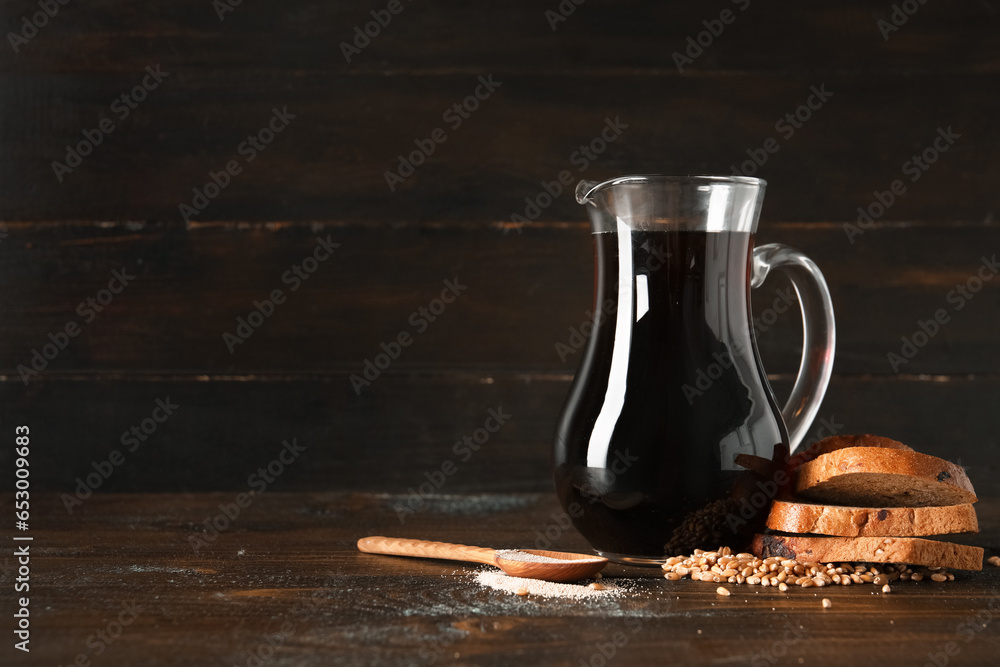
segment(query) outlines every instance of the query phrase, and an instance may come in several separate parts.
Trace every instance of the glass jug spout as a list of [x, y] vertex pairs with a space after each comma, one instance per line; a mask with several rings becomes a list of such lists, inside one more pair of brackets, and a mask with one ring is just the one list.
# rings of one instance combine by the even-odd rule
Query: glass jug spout
[[582, 180], [576, 185], [575, 193], [576, 201], [581, 204], [593, 203], [591, 196], [596, 189], [602, 185], [600, 182]]
[[653, 174], [624, 176], [602, 181], [580, 181], [575, 190], [577, 203], [586, 205], [595, 233], [616, 231], [621, 224], [635, 231], [694, 231], [755, 232], [766, 182], [761, 179], [737, 176], [674, 176]]

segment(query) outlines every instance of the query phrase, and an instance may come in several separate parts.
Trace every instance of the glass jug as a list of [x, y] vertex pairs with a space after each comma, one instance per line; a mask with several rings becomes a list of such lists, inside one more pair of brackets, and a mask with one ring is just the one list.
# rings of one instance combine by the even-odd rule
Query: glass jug
[[[591, 219], [595, 256], [595, 291], [593, 327], [559, 422], [555, 446], [554, 477], [560, 501], [576, 527], [600, 554], [618, 562], [656, 565], [670, 556], [728, 545], [739, 550], [762, 517], [748, 518], [741, 508], [751, 491], [775, 489], [765, 479], [754, 486], [733, 459], [743, 453], [771, 459], [777, 444], [795, 450], [817, 413], [831, 376], [835, 345], [834, 317], [829, 291], [819, 269], [809, 258], [784, 245], [753, 246], [765, 181], [746, 177], [640, 175], [620, 177], [600, 183], [582, 181], [576, 188], [577, 201], [585, 205]], [[772, 269], [785, 273], [793, 285], [803, 312], [804, 349], [798, 378], [783, 410], [779, 411], [758, 355], [752, 324], [750, 289], [761, 284]]]

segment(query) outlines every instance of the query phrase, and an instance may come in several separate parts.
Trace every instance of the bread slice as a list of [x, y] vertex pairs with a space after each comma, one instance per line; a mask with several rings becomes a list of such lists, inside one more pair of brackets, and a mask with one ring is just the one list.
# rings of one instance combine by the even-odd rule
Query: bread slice
[[831, 436], [818, 441], [807, 447], [796, 452], [789, 461], [791, 467], [795, 468], [824, 454], [841, 449], [852, 447], [871, 447], [909, 451], [913, 451], [911, 447], [889, 438], [868, 434], [854, 435]]
[[900, 442], [885, 437], [868, 434], [855, 435], [833, 436], [821, 440], [809, 447], [810, 450], [815, 449], [816, 453], [820, 455], [841, 449], [853, 447], [873, 447], [906, 451], [914, 451], [911, 447]]
[[764, 476], [770, 476], [778, 467], [782, 460], [792, 467], [796, 467], [823, 454], [849, 447], [875, 447], [908, 451], [914, 451], [910, 447], [898, 441], [883, 437], [869, 434], [861, 435], [831, 436], [815, 442], [807, 448], [790, 457], [787, 454], [787, 448], [782, 445], [776, 445], [774, 454], [772, 459], [742, 453], [735, 456], [735, 464]]
[[775, 556], [794, 559], [803, 562], [850, 562], [899, 563], [981, 571], [984, 552], [982, 548], [911, 537], [828, 537], [756, 534], [750, 549], [754, 554], [763, 558]]
[[766, 523], [770, 529], [788, 533], [811, 533], [825, 535], [853, 537], [916, 536], [971, 532], [978, 532], [978, 523], [975, 511], [971, 503], [940, 507], [882, 508], [847, 507], [773, 500]]
[[800, 467], [795, 487], [796, 494], [807, 499], [832, 504], [865, 507], [917, 507], [955, 505], [976, 502], [977, 498], [971, 483], [962, 468], [945, 460], [913, 451], [867, 447], [848, 447], [826, 453]]

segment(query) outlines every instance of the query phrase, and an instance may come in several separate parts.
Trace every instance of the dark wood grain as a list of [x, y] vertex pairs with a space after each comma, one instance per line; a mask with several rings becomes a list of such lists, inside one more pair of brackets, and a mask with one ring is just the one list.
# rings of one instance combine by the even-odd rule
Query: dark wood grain
[[[777, 664], [844, 665], [921, 664], [953, 641], [961, 651], [953, 664], [988, 664], [995, 659], [1000, 576], [995, 568], [960, 575], [950, 584], [898, 582], [890, 595], [873, 595], [871, 587], [777, 590], [735, 585], [729, 599], [715, 594], [716, 584], [666, 581], [650, 570], [610, 566], [606, 576], [632, 578], [632, 591], [619, 600], [586, 602], [524, 598], [477, 587], [470, 574], [476, 569], [456, 563], [358, 554], [353, 545], [361, 535], [384, 533], [498, 547], [522, 547], [534, 540], [532, 531], [548, 525], [558, 508], [550, 494], [454, 496], [399, 526], [390, 507], [397, 498], [388, 495], [267, 493], [248, 506], [229, 528], [195, 552], [189, 541], [233, 494], [177, 495], [98, 495], [69, 518], [54, 497], [38, 497], [32, 533], [32, 653], [12, 657], [18, 665], [70, 664], [80, 652], [97, 663], [130, 666], [247, 664], [247, 658], [285, 625], [288, 634], [267, 664], [288, 665], [370, 664], [559, 665], [599, 664], [600, 648], [622, 631], [627, 639], [616, 651], [615, 665], [679, 664], [698, 665], [766, 660], [765, 651], [778, 650]], [[138, 616], [99, 657], [86, 642], [133, 602]], [[972, 540], [994, 553], [998, 543], [998, 503], [994, 496], [978, 503], [982, 532]], [[587, 547], [572, 530], [557, 540], [560, 549], [579, 550]], [[783, 642], [787, 622], [802, 635], [798, 642]], [[10, 608], [11, 586], [2, 587], [4, 608]], [[3, 579], [13, 577], [8, 555]], [[824, 611], [819, 602], [831, 598], [833, 607]]]
[[[770, 180], [766, 215], [773, 221], [850, 221], [895, 179], [904, 179], [909, 190], [883, 215], [883, 220], [982, 221], [996, 209], [996, 163], [989, 158], [1000, 146], [995, 120], [1000, 113], [1000, 98], [980, 91], [997, 90], [999, 74], [992, 72], [931, 72], [888, 78], [875, 72], [725, 74], [642, 78], [598, 74], [578, 77], [526, 73], [497, 76], [502, 85], [457, 129], [450, 129], [442, 114], [476, 90], [478, 74], [446, 74], [428, 77], [182, 68], [167, 54], [156, 61], [172, 74], [73, 171], [58, 182], [51, 165], [110, 112], [111, 101], [134, 86], [143, 73], [0, 73], [6, 116], [0, 135], [12, 158], [0, 163], [0, 220], [152, 220], [184, 225], [179, 207], [231, 160], [240, 160], [244, 170], [194, 220], [401, 220], [508, 221], [563, 171], [598, 179], [629, 173], [730, 173], [772, 137], [781, 146], [755, 174]], [[437, 127], [449, 137], [406, 181], [390, 192], [385, 175]], [[297, 116], [251, 164], [238, 154], [238, 145], [267, 124], [275, 107]], [[949, 126], [961, 137], [914, 183], [903, 167]], [[808, 100], [813, 86], [823, 86], [834, 95], [789, 139], [775, 124]], [[629, 127], [593, 160], [572, 156], [601, 133], [606, 118], [618, 118]], [[577, 205], [565, 194], [538, 215], [541, 220], [570, 220], [578, 216]]]
[[[338, 44], [352, 41], [354, 28], [372, 20], [369, 11], [384, 9], [387, 3], [324, 3], [313, 0], [240, 7], [219, 19], [215, 6], [194, 0], [174, 0], [135, 13], [110, 0], [99, 0], [66, 12], [43, 30], [40, 36], [3, 63], [4, 68], [34, 71], [136, 71], [166, 53], [190, 68], [267, 69], [435, 74], [442, 72], [495, 70], [573, 74], [612, 70], [624, 76], [677, 74], [673, 53], [687, 48], [687, 39], [705, 30], [704, 21], [713, 21], [728, 7], [737, 17], [689, 68], [693, 72], [846, 70], [906, 73], [922, 70], [996, 70], [1000, 64], [1000, 50], [993, 39], [998, 19], [991, 5], [968, 1], [922, 5], [916, 14], [886, 40], [876, 22], [891, 19], [892, 5], [875, 5], [857, 0], [839, 3], [835, 8], [787, 1], [759, 4], [720, 2], [712, 5], [672, 2], [589, 0], [564, 21], [550, 22], [546, 10], [558, 11], [559, 3], [510, 2], [473, 8], [466, 3], [449, 0], [420, 5], [403, 2], [404, 10], [358, 55], [347, 63]], [[6, 30], [19, 27], [20, 17], [38, 10], [31, 0], [5, 2]]]
[[[569, 388], [569, 375], [515, 374], [389, 374], [356, 396], [346, 375], [321, 375], [310, 380], [251, 377], [189, 379], [163, 377], [66, 380], [54, 377], [32, 385], [28, 391], [10, 381], [0, 384], [5, 424], [29, 424], [39, 445], [32, 455], [32, 483], [43, 489], [71, 494], [118, 450], [125, 460], [105, 479], [92, 477], [100, 491], [193, 491], [245, 489], [248, 477], [277, 457], [285, 440], [297, 439], [306, 449], [275, 484], [275, 490], [350, 490], [413, 493], [450, 460], [458, 469], [440, 488], [441, 493], [552, 490], [551, 457], [556, 421]], [[1000, 419], [995, 408], [1000, 392], [999, 378], [834, 378], [812, 433], [874, 433], [898, 439], [922, 451], [963, 465], [980, 494], [1000, 493]], [[181, 406], [145, 440], [135, 445], [121, 440], [122, 434], [151, 416], [158, 398]], [[456, 444], [484, 425], [491, 409], [509, 416], [505, 424], [476, 451]], [[790, 381], [779, 379], [772, 384], [780, 401], [789, 394]], [[13, 449], [0, 447], [0, 468], [13, 466]], [[13, 476], [6, 477], [3, 488], [12, 488]]]
[[[159, 224], [80, 226], [14, 225], [3, 242], [0, 281], [17, 287], [0, 293], [0, 354], [2, 372], [12, 377], [72, 319], [82, 328], [44, 372], [257, 374], [358, 373], [403, 332], [413, 337], [392, 365], [393, 370], [538, 371], [573, 374], [581, 354], [556, 345], [581, 345], [572, 332], [591, 319], [593, 264], [588, 227], [582, 222], [570, 225], [532, 225], [515, 230], [502, 227], [412, 225], [397, 227], [350, 225], [208, 226], [186, 231]], [[996, 316], [1000, 302], [1000, 278], [989, 279], [970, 299], [949, 300], [1000, 248], [1000, 228], [991, 225], [882, 227], [869, 230], [852, 245], [839, 225], [783, 225], [764, 222], [757, 243], [784, 242], [803, 251], [819, 263], [830, 285], [837, 315], [838, 349], [836, 371], [841, 374], [959, 374], [1000, 372], [1000, 349], [996, 344]], [[802, 325], [794, 307], [780, 315], [769, 311], [788, 283], [777, 277], [753, 293], [761, 351], [769, 373], [797, 372]], [[228, 343], [222, 338], [277, 288], [288, 298], [244, 343]], [[77, 312], [78, 304], [107, 286], [113, 271], [124, 268], [137, 278], [100, 313]], [[909, 361], [893, 364], [889, 358], [941, 308], [950, 319]], [[318, 237], [341, 246], [305, 280], [282, 277], [316, 248]], [[464, 286], [456, 300], [432, 320], [419, 313], [446, 290], [445, 280]]]

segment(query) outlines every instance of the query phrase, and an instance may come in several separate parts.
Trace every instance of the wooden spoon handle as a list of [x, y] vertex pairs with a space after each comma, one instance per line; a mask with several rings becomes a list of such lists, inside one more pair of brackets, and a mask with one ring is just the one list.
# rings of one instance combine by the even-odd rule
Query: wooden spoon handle
[[359, 539], [357, 546], [360, 551], [368, 553], [464, 561], [470, 561], [489, 564], [495, 564], [495, 550], [487, 548], [421, 540], [372, 536]]

